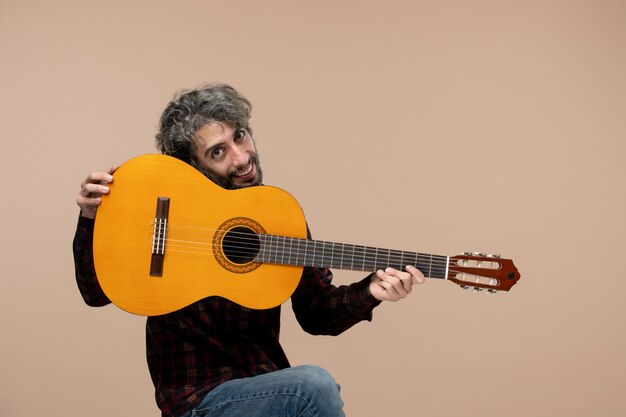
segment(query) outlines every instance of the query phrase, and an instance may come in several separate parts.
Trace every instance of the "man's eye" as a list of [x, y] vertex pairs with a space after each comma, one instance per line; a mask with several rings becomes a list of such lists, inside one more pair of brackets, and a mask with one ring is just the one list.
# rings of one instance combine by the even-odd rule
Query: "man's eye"
[[239, 140], [245, 137], [245, 130], [241, 129], [242, 130], [237, 131], [235, 135], [235, 139], [238, 140]]
[[212, 158], [219, 158], [223, 153], [223, 149], [219, 148], [215, 148], [211, 153]]

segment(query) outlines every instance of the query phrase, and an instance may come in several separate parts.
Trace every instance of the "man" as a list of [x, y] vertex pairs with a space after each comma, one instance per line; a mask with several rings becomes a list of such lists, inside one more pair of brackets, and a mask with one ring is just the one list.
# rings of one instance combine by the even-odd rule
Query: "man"
[[[279, 342], [280, 306], [264, 310], [251, 310], [219, 297], [208, 297], [173, 313], [148, 318], [146, 327], [148, 364], [156, 392], [156, 399], [163, 416], [343, 416], [339, 387], [325, 370], [314, 366], [291, 367]], [[262, 173], [249, 122], [251, 107], [249, 101], [228, 85], [211, 85], [178, 95], [166, 108], [161, 118], [160, 130], [156, 137], [158, 150], [189, 163], [217, 184], [227, 189], [261, 186]], [[293, 310], [301, 327], [311, 334], [337, 335], [362, 320], [371, 320], [372, 311], [382, 300], [396, 301], [407, 296], [411, 291], [413, 283], [424, 283], [424, 277], [415, 267], [407, 266], [405, 272], [392, 269], [381, 270], [351, 285], [336, 287], [331, 284], [332, 274], [328, 269], [305, 267], [299, 284], [291, 298]], [[93, 172], [83, 182], [76, 201], [81, 210], [74, 242], [74, 252], [77, 284], [86, 303], [91, 306], [102, 306], [111, 303], [99, 286], [93, 263], [92, 244], [94, 221], [102, 195], [109, 192], [108, 184], [114, 181], [115, 166], [106, 172]]]

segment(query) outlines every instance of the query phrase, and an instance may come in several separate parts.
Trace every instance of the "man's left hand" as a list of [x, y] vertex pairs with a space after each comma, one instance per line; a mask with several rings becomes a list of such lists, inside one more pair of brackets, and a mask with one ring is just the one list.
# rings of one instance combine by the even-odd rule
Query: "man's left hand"
[[397, 301], [406, 297], [412, 290], [414, 284], [421, 284], [425, 282], [425, 277], [418, 269], [412, 266], [407, 266], [405, 271], [400, 271], [389, 267], [384, 270], [378, 270], [372, 278], [369, 289], [372, 295], [377, 299], [383, 301]]

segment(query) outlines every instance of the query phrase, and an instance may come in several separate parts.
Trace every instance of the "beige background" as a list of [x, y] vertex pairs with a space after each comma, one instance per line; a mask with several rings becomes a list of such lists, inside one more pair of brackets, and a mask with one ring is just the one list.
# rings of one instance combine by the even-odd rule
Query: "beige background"
[[[416, 415], [433, 416], [623, 416], [626, 366], [624, 253], [626, 249], [624, 164], [626, 124], [626, 4], [621, 1], [262, 1], [42, 1], [0, 0], [0, 124], [2, 178], [0, 416], [158, 416], [144, 357], [144, 319], [113, 308], [91, 309], [84, 305], [74, 284], [71, 243], [78, 210], [74, 202], [80, 181], [91, 171], [103, 169], [136, 155], [154, 151], [153, 138], [160, 113], [175, 91], [212, 81], [231, 82], [255, 104], [253, 125], [268, 183], [288, 190], [299, 200], [317, 239], [444, 254], [473, 250], [500, 253], [515, 260], [523, 279], [509, 294], [471, 294], [448, 282], [430, 281], [402, 303], [381, 305], [371, 324], [361, 324], [337, 338], [309, 336], [300, 330], [286, 305], [282, 339], [293, 364], [314, 363], [327, 367], [341, 384], [348, 416]], [[362, 275], [336, 271], [336, 282], [349, 283]]]

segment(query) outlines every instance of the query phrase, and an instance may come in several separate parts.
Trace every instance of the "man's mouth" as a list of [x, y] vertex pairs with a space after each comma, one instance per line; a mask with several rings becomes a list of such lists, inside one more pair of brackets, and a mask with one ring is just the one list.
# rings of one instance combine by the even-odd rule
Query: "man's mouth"
[[231, 174], [231, 177], [246, 181], [251, 179], [255, 177], [254, 163], [250, 162], [248, 166], [244, 169], [243, 170], [239, 170]]

